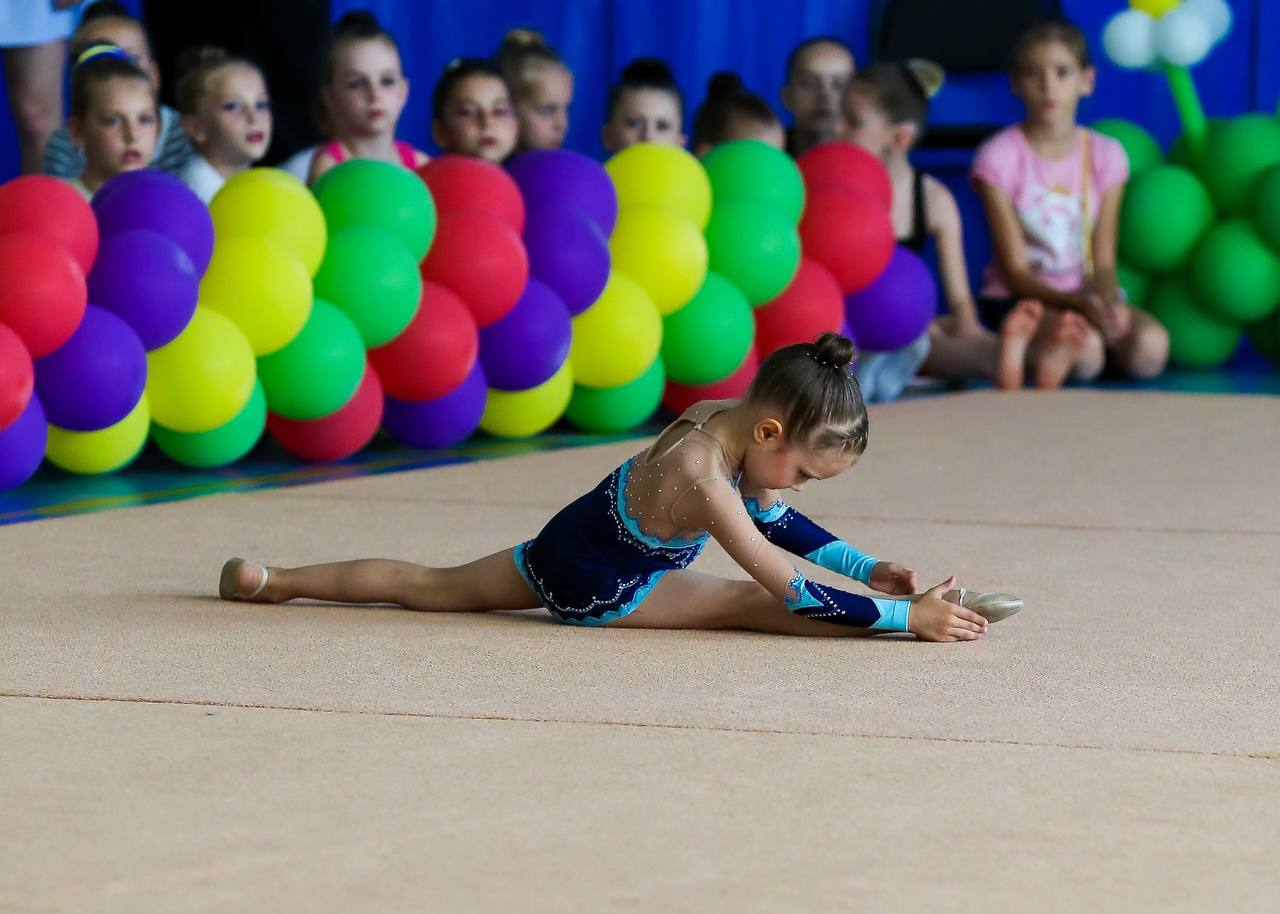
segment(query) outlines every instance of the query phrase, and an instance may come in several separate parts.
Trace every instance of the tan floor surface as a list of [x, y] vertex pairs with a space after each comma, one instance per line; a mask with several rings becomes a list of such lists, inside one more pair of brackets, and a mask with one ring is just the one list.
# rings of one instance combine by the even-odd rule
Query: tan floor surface
[[[925, 645], [903, 637], [833, 642], [742, 634], [581, 630], [551, 624], [542, 613], [437, 616], [387, 609], [227, 604], [211, 598], [222, 558], [240, 553], [284, 564], [382, 554], [448, 564], [515, 543], [637, 447], [633, 443], [80, 516], [0, 529], [0, 912], [803, 911], [1280, 911], [1280, 611], [1275, 557], [1280, 550], [1280, 399], [1071, 392], [1053, 395], [976, 393], [912, 401], [873, 410], [871, 449], [856, 470], [799, 494], [794, 502], [868, 551], [914, 565], [931, 584], [954, 571], [965, 583], [1022, 592], [1029, 608], [975, 645]], [[699, 568], [734, 574], [724, 553], [709, 549]]]

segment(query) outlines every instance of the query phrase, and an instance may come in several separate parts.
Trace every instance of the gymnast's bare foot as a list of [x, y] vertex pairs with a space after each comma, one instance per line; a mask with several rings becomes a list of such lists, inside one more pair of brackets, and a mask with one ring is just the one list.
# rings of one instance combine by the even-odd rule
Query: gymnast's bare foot
[[1000, 326], [1000, 340], [999, 357], [995, 381], [998, 388], [1006, 390], [1020, 389], [1024, 383], [1025, 364], [1028, 345], [1039, 327], [1043, 314], [1043, 307], [1039, 301], [1022, 299], [1006, 317]]
[[1083, 316], [1073, 311], [1063, 311], [1046, 320], [1042, 326], [1041, 338], [1045, 340], [1032, 359], [1034, 370], [1034, 383], [1037, 388], [1045, 390], [1060, 388], [1081, 356], [1088, 332], [1088, 325]]

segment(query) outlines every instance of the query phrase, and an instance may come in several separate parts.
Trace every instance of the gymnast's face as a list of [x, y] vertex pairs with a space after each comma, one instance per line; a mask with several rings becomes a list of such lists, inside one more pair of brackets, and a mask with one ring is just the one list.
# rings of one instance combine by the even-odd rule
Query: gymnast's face
[[687, 139], [682, 132], [680, 102], [676, 95], [666, 90], [645, 88], [636, 88], [623, 93], [602, 132], [604, 146], [611, 152], [616, 152], [638, 143], [645, 142], [683, 147]]
[[441, 117], [432, 123], [433, 137], [444, 152], [480, 158], [496, 164], [503, 162], [516, 148], [519, 127], [506, 84], [503, 80], [487, 73], [476, 73], [462, 79], [453, 87]]
[[809, 481], [833, 478], [851, 467], [856, 461], [857, 455], [852, 449], [839, 447], [815, 448], [807, 443], [797, 444], [786, 436], [782, 424], [777, 418], [767, 417], [757, 422], [744, 461], [744, 477], [752, 490], [801, 490]]
[[843, 126], [842, 139], [857, 145], [874, 155], [886, 163], [898, 149], [899, 144], [894, 125], [884, 111], [875, 102], [869, 90], [855, 83], [845, 91], [842, 102]]

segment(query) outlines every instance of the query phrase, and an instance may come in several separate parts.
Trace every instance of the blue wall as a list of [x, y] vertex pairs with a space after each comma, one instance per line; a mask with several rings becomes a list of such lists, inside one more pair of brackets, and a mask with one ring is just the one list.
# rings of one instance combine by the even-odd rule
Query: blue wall
[[[428, 122], [431, 87], [445, 62], [455, 56], [488, 55], [508, 27], [529, 26], [540, 29], [571, 63], [578, 77], [569, 144], [599, 155], [599, 126], [607, 88], [623, 63], [638, 55], [655, 54], [669, 58], [693, 109], [711, 72], [725, 67], [739, 71], [749, 86], [775, 101], [787, 50], [804, 37], [825, 32], [847, 37], [860, 60], [867, 59], [870, 0], [480, 0], [333, 0], [334, 16], [355, 8], [371, 8], [402, 41], [412, 92], [401, 126], [401, 136], [430, 150]], [[1270, 0], [1230, 0], [1237, 19], [1231, 36], [1194, 75], [1209, 112], [1228, 115], [1259, 108], [1273, 109], [1280, 91], [1280, 55], [1262, 55], [1262, 48], [1280, 46], [1280, 4]], [[1130, 117], [1146, 125], [1165, 143], [1177, 134], [1176, 114], [1162, 80], [1150, 75], [1119, 70], [1100, 59], [1099, 91], [1083, 111], [1084, 120], [1108, 116]], [[1019, 113], [1002, 77], [952, 81], [935, 103], [934, 120], [940, 123], [970, 120], [1012, 121]], [[1098, 36], [1104, 21], [1125, 5], [1117, 0], [1065, 0], [1066, 11], [1092, 36]], [[0, 117], [0, 180], [16, 174], [17, 152], [8, 107]]]
[[[402, 137], [432, 152], [429, 129], [431, 88], [445, 63], [455, 56], [488, 56], [508, 28], [523, 26], [539, 29], [570, 63], [577, 76], [569, 146], [600, 156], [599, 131], [607, 89], [627, 60], [646, 54], [668, 58], [686, 95], [690, 117], [709, 76], [718, 69], [735, 69], [750, 87], [776, 103], [787, 51], [803, 38], [821, 33], [845, 36], [861, 62], [868, 58], [871, 0], [332, 0], [335, 18], [352, 9], [372, 9], [401, 42], [412, 92], [399, 129]], [[1262, 49], [1280, 47], [1280, 3], [1275, 0], [1229, 0], [1236, 16], [1232, 34], [1194, 74], [1206, 109], [1215, 116], [1260, 109], [1274, 110], [1280, 91], [1280, 54], [1263, 55]], [[1125, 116], [1146, 125], [1166, 146], [1179, 132], [1175, 110], [1163, 80], [1153, 75], [1119, 70], [1106, 61], [1096, 43], [1106, 19], [1127, 5], [1120, 0], [1064, 0], [1064, 8], [1093, 39], [1099, 70], [1098, 92], [1082, 108], [1082, 120]], [[1003, 77], [953, 78], [934, 103], [934, 123], [1013, 122], [1021, 112]], [[968, 231], [967, 255], [974, 274], [987, 259], [989, 247], [977, 202], [965, 181], [966, 154], [928, 151], [920, 154], [920, 163], [948, 183], [957, 194]], [[17, 174], [17, 152], [11, 119], [5, 107], [0, 115], [0, 181]], [[136, 11], [139, 0], [127, 2]]]

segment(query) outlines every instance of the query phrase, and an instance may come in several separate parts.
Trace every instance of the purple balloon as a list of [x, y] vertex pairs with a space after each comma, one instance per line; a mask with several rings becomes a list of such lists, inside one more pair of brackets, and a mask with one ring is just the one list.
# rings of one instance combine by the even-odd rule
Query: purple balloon
[[38, 396], [33, 394], [23, 412], [11, 424], [0, 431], [0, 491], [16, 487], [27, 481], [37, 470], [43, 457], [47, 442], [47, 421]]
[[904, 347], [924, 333], [936, 313], [937, 289], [932, 273], [922, 259], [907, 248], [898, 246], [883, 273], [865, 289], [845, 297], [846, 315], [858, 347], [872, 351], [888, 351]]
[[592, 220], [606, 238], [611, 234], [617, 219], [618, 205], [615, 188], [603, 166], [585, 155], [569, 150], [535, 150], [518, 155], [508, 163], [507, 168], [521, 190], [527, 212], [546, 207], [566, 207], [580, 210]]
[[589, 218], [579, 211], [565, 207], [549, 206], [527, 214], [523, 237], [529, 259], [530, 274], [553, 289], [560, 297], [572, 315], [581, 314], [598, 299], [607, 282], [610, 270], [610, 257], [607, 239]]
[[123, 318], [137, 334], [148, 351], [156, 349], [173, 340], [188, 324], [196, 307], [199, 290], [199, 280], [189, 255], [174, 241], [159, 233], [143, 230], [128, 230], [102, 237], [94, 268], [88, 276], [89, 300]]
[[122, 173], [108, 181], [93, 198], [92, 207], [96, 215], [101, 236], [136, 229], [153, 231], [171, 238], [188, 254], [198, 277], [203, 276], [211, 258], [214, 240], [213, 223], [208, 209], [196, 194], [174, 175], [149, 169]]
[[147, 375], [146, 353], [136, 333], [118, 316], [100, 307], [89, 305], [78, 328], [68, 341], [52, 353], [35, 361], [35, 386], [49, 423], [72, 431], [90, 431], [102, 429], [119, 422], [133, 410], [143, 393]]
[[395, 439], [406, 445], [426, 449], [449, 447], [463, 440], [473, 433], [478, 426], [486, 405], [487, 385], [483, 370], [478, 361], [461, 385], [442, 397], [426, 401], [412, 402], [386, 397], [382, 425]]
[[507, 391], [527, 390], [549, 380], [562, 366], [569, 353], [572, 333], [572, 322], [565, 304], [553, 290], [539, 280], [530, 278], [523, 293], [509, 313], [493, 324], [479, 329], [479, 359], [491, 388]]

